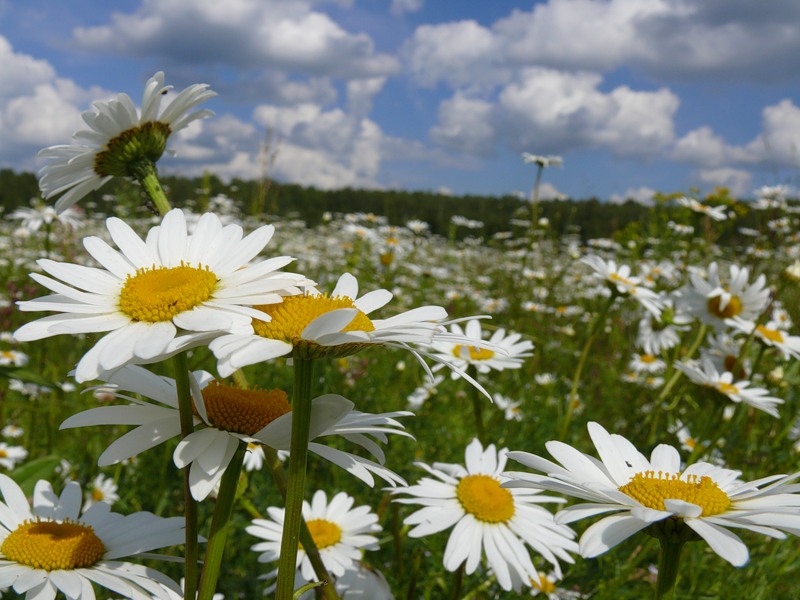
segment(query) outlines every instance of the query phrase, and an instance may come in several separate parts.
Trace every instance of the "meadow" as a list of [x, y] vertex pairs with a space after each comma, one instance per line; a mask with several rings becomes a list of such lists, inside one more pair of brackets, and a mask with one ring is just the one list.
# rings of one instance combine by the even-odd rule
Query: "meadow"
[[[314, 280], [321, 291], [331, 291], [342, 272], [356, 276], [361, 290], [387, 289], [394, 294], [381, 319], [424, 304], [444, 306], [451, 319], [485, 314], [480, 324], [486, 338], [501, 328], [534, 346], [513, 368], [469, 370], [494, 398], [492, 403], [465, 380], [440, 369], [434, 382], [410, 353], [390, 348], [367, 348], [350, 356], [316, 361], [311, 394], [336, 393], [348, 397], [360, 411], [375, 413], [411, 410], [414, 416], [398, 418], [414, 439], [394, 435], [383, 445], [386, 466], [412, 485], [428, 474], [414, 462], [464, 464], [464, 450], [479, 433], [482, 444], [548, 456], [544, 444], [555, 439], [597, 457], [586, 429], [589, 421], [627, 438], [646, 456], [660, 442], [677, 447], [684, 462], [705, 461], [739, 471], [744, 481], [797, 470], [799, 446], [797, 349], [788, 344], [797, 321], [800, 278], [796, 209], [777, 198], [743, 206], [746, 211], [760, 211], [760, 228], [742, 232], [743, 243], [717, 245], [719, 234], [736, 227], [736, 218], [717, 221], [687, 206], [681, 220], [648, 235], [583, 240], [578, 233], [556, 236], [545, 221], [512, 220], [505, 231], [486, 237], [479, 222], [454, 219], [459, 236], [431, 235], [423, 223], [390, 224], [381, 215], [328, 213], [313, 229], [301, 221], [266, 215], [244, 216], [235, 197], [216, 196], [209, 207], [226, 223], [240, 223], [247, 233], [268, 222], [276, 227], [267, 254], [297, 257], [289, 269]], [[14, 330], [38, 315], [17, 311], [14, 302], [39, 297], [47, 292], [30, 278], [39, 258], [82, 264], [89, 262], [80, 240], [91, 235], [109, 240], [104, 221], [116, 209], [113, 200], [102, 207], [82, 205], [71, 222], [51, 215], [41, 224], [5, 217], [0, 233], [4, 287], [0, 405], [6, 456], [19, 446], [28, 454], [3, 466], [30, 493], [35, 479], [49, 479], [57, 490], [67, 479], [80, 482], [88, 496], [113, 502], [113, 510], [125, 513], [144, 510], [163, 516], [180, 516], [184, 505], [183, 482], [171, 459], [177, 438], [111, 467], [97, 467], [97, 456], [130, 427], [120, 426], [58, 430], [61, 422], [82, 410], [121, 401], [67, 376], [97, 337], [91, 334], [61, 335], [26, 344], [12, 340]], [[305, 495], [345, 492], [378, 515], [378, 549], [363, 552], [362, 565], [381, 571], [395, 598], [513, 598], [543, 593], [552, 598], [641, 598], [653, 595], [659, 554], [658, 540], [640, 532], [593, 559], [574, 555], [574, 564], [562, 563], [563, 577], [546, 593], [526, 586], [520, 593], [502, 590], [483, 559], [474, 574], [446, 571], [442, 561], [449, 531], [413, 539], [404, 521], [416, 507], [399, 504], [381, 479], [372, 488], [343, 470], [311, 454]], [[750, 560], [744, 567], [732, 567], [703, 541], [688, 543], [683, 552], [675, 594], [677, 598], [796, 598], [800, 548], [795, 537], [781, 540], [744, 530]], [[258, 598], [269, 583], [261, 579], [276, 565], [259, 563], [251, 547], [259, 540], [244, 531], [251, 521], [284, 504], [268, 469], [263, 464], [241, 473], [218, 590], [227, 598]], [[754, 319], [774, 340], [726, 326], [706, 326], [685, 307], [693, 276], [706, 277], [713, 262], [719, 266], [719, 279], [730, 285], [730, 264], [748, 271], [749, 285], [763, 274], [767, 299]], [[736, 401], [715, 383], [698, 384], [676, 365], [702, 356], [734, 374], [731, 385], [746, 381], [784, 403], [771, 405], [778, 417], [759, 409], [758, 402]], [[252, 386], [293, 390], [292, 368], [283, 357], [241, 369]], [[589, 256], [630, 266], [625, 288], [580, 260]], [[142, 207], [132, 211], [118, 207], [126, 222], [142, 235], [161, 219]], [[214, 371], [214, 359], [207, 347], [188, 351], [189, 368]], [[659, 298], [662, 319], [656, 319], [630, 290]], [[200, 503], [200, 533], [206, 536], [213, 507], [212, 499]], [[152, 561], [163, 572], [180, 579], [182, 566]], [[493, 352], [474, 349], [472, 368]], [[553, 569], [533, 551], [534, 562], [544, 574]], [[669, 328], [676, 339], [671, 347], [658, 335]], [[172, 377], [169, 362], [151, 368]], [[328, 443], [358, 454], [345, 440]], [[590, 520], [571, 524], [580, 535]], [[525, 471], [522, 465], [509, 461], [506, 470]]]

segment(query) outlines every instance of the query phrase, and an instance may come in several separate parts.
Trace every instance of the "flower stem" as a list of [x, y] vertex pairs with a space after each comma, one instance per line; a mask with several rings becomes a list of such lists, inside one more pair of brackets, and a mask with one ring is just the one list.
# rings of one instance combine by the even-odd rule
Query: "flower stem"
[[281, 543], [281, 552], [278, 565], [276, 600], [291, 600], [293, 596], [296, 565], [306, 470], [311, 410], [311, 389], [313, 360], [294, 357], [294, 385], [292, 405], [292, 426], [284, 525]]
[[230, 518], [235, 500], [239, 478], [242, 468], [243, 460], [246, 450], [246, 445], [240, 443], [222, 477], [212, 520], [199, 589], [198, 600], [212, 600], [219, 575], [222, 558], [230, 525]]
[[[311, 563], [317, 577], [318, 581], [330, 583], [317, 589], [326, 600], [340, 600], [333, 584], [333, 579], [328, 572], [304, 519], [301, 519], [299, 535], [299, 539]], [[268, 446], [263, 446], [265, 457], [274, 481], [285, 502], [288, 484], [281, 462], [275, 450]]]
[[581, 375], [590, 351], [598, 332], [599, 332], [611, 307], [616, 299], [617, 295], [613, 291], [607, 302], [592, 324], [590, 331], [585, 343], [574, 374], [565, 414], [562, 423], [559, 439], [565, 440], [577, 402], [577, 392]]
[[460, 564], [455, 573], [453, 583], [453, 588], [451, 598], [454, 600], [458, 600], [462, 597], [461, 592], [463, 583], [463, 579], [466, 561], [465, 561]]
[[677, 579], [680, 557], [684, 542], [664, 539], [660, 539], [660, 552], [658, 572], [655, 596], [655, 600], [667, 599], [672, 598]]
[[[476, 387], [470, 385], [469, 392], [472, 403], [476, 430], [476, 435], [482, 444], [485, 443], [485, 431], [482, 412], [482, 402], [485, 401]], [[473, 379], [477, 379], [477, 371], [473, 364], [467, 368], [467, 374], [470, 375]]]
[[[195, 599], [198, 575], [198, 513], [197, 504], [191, 493], [189, 475], [189, 465], [184, 470], [185, 526], [186, 537], [185, 548], [185, 598]], [[180, 424], [182, 438], [187, 436], [193, 432], [194, 426], [192, 411], [192, 402], [189, 384], [190, 374], [186, 354], [180, 352], [174, 359], [175, 376], [178, 399]]]
[[163, 217], [171, 208], [170, 204], [162, 187], [159, 181], [155, 163], [149, 161], [145, 161], [138, 164], [133, 168], [134, 176], [146, 192], [155, 207]]

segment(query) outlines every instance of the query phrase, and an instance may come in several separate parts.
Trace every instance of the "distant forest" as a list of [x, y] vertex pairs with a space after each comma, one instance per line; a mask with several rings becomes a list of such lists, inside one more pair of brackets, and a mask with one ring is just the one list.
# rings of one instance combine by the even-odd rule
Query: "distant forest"
[[[427, 221], [433, 233], [446, 236], [452, 234], [451, 217], [457, 215], [483, 222], [484, 228], [473, 232], [460, 227], [457, 236], [472, 235], [489, 236], [512, 229], [512, 220], [530, 219], [530, 202], [513, 196], [444, 195], [430, 191], [409, 191], [354, 189], [324, 190], [271, 180], [257, 181], [234, 179], [227, 184], [212, 174], [194, 178], [161, 176], [161, 181], [172, 203], [177, 206], [192, 206], [197, 210], [204, 210], [212, 197], [222, 194], [232, 199], [244, 215], [273, 215], [303, 219], [309, 228], [317, 225], [325, 212], [337, 213], [370, 212], [385, 216], [392, 225], [404, 225], [410, 218]], [[551, 232], [558, 235], [568, 232], [578, 233], [584, 240], [593, 238], [659, 235], [669, 219], [702, 229], [707, 226], [706, 219], [668, 201], [678, 194], [658, 196], [655, 207], [646, 207], [633, 201], [615, 204], [593, 198], [582, 200], [543, 200], [538, 205], [538, 217], [548, 219]], [[18, 207], [27, 206], [40, 195], [35, 174], [2, 169], [0, 173], [0, 204], [6, 214]], [[740, 218], [714, 225], [716, 236], [721, 235], [720, 241], [740, 241], [736, 230], [741, 227], [756, 227], [769, 217], [735, 202], [722, 187], [703, 200], [711, 204], [729, 204]], [[143, 194], [137, 184], [123, 179], [114, 179], [80, 203], [94, 202], [100, 211], [109, 202], [122, 203], [132, 208], [143, 205]]]

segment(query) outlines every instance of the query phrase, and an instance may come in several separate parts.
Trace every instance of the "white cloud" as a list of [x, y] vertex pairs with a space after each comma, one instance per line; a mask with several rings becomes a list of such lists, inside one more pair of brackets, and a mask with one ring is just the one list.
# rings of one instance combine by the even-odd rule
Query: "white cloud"
[[398, 16], [407, 13], [417, 12], [422, 9], [425, 0], [392, 0], [390, 8], [391, 14]]
[[486, 155], [490, 153], [494, 145], [495, 133], [492, 123], [493, 117], [493, 106], [488, 102], [482, 100], [469, 98], [457, 93], [454, 97], [441, 103], [439, 109], [439, 123], [430, 130], [430, 137], [434, 142], [452, 150], [474, 155]]
[[263, 69], [269, 67], [298, 71], [307, 75], [326, 75], [347, 78], [379, 77], [395, 72], [398, 62], [389, 55], [376, 53], [372, 39], [367, 34], [347, 32], [326, 14], [313, 10], [310, 3], [302, 1], [260, 0], [144, 0], [134, 13], [112, 13], [110, 24], [77, 28], [74, 32], [74, 41], [84, 50], [95, 52], [112, 52], [125, 55], [154, 56], [186, 64], [220, 65]]
[[672, 154], [673, 159], [704, 167], [718, 167], [729, 158], [729, 147], [721, 136], [717, 136], [709, 126], [703, 126], [688, 133], [676, 142]]
[[373, 99], [375, 95], [381, 91], [386, 82], [386, 77], [377, 77], [377, 78], [354, 80], [347, 83], [347, 102], [349, 111], [354, 114], [361, 116], [365, 116], [371, 112]]
[[702, 183], [711, 185], [715, 187], [720, 186], [728, 188], [734, 197], [740, 197], [748, 194], [752, 188], [752, 175], [747, 171], [731, 168], [724, 167], [713, 169], [703, 169], [696, 172], [695, 175]]
[[785, 99], [775, 105], [766, 107], [762, 114], [762, 133], [741, 150], [751, 161], [755, 161], [794, 167], [800, 166], [800, 109], [791, 100]]
[[646, 206], [653, 206], [654, 202], [653, 198], [657, 191], [647, 186], [641, 186], [637, 188], [628, 188], [623, 194], [612, 194], [609, 201], [614, 204], [623, 204], [629, 200], [632, 200], [637, 203]]

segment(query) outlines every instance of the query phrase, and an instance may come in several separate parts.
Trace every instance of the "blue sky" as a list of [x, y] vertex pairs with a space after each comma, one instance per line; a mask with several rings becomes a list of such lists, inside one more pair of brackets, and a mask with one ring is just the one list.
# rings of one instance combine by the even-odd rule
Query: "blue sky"
[[[743, 197], [762, 185], [797, 184], [800, 149], [800, 3], [794, 0], [546, 0], [531, 2], [461, 0], [71, 0], [0, 0], [0, 166], [31, 170], [41, 167], [35, 153], [44, 146], [68, 142], [91, 103], [125, 91], [138, 103], [145, 80], [159, 69], [177, 89], [196, 82], [209, 83], [220, 95], [207, 104], [218, 114], [177, 134], [173, 146], [178, 156], [162, 160], [161, 170], [195, 176], [207, 169], [223, 177], [257, 178], [265, 171], [274, 178], [323, 188], [356, 187], [439, 190], [456, 194], [529, 194], [536, 170], [520, 160], [521, 152], [563, 155], [565, 166], [545, 171], [543, 196], [562, 194], [573, 198], [646, 199], [655, 191], [680, 192], [723, 185]], [[259, 155], [267, 137], [272, 158], [268, 167]]]

